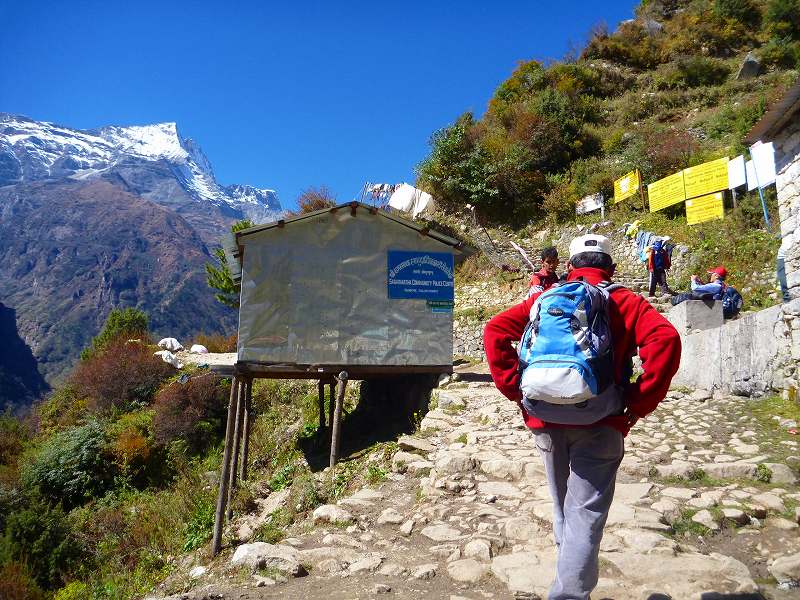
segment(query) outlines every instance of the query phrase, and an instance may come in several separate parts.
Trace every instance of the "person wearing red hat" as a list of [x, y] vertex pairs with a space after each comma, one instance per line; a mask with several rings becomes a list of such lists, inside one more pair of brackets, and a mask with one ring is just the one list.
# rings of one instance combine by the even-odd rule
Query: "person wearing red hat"
[[715, 300], [721, 300], [725, 287], [725, 280], [727, 276], [727, 271], [724, 266], [720, 265], [707, 271], [710, 276], [709, 283], [703, 284], [696, 275], [691, 275], [691, 289], [694, 294], [705, 296], [709, 295]]
[[696, 274], [691, 276], [691, 291], [687, 293], [682, 293], [675, 296], [671, 299], [671, 304], [674, 306], [688, 300], [699, 300], [712, 299], [716, 301], [722, 300], [723, 295], [726, 287], [725, 280], [727, 276], [727, 271], [725, 267], [721, 265], [706, 271], [710, 276], [708, 283], [703, 283]]

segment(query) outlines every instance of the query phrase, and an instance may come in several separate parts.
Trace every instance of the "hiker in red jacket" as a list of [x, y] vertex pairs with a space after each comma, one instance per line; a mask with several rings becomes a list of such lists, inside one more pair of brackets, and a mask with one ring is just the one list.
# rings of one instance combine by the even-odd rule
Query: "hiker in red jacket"
[[529, 286], [528, 297], [536, 293], [539, 293], [548, 289], [558, 281], [558, 276], [556, 271], [560, 262], [556, 247], [549, 246], [541, 251], [542, 268], [533, 274], [530, 280]]
[[[599, 568], [598, 554], [604, 528], [613, 497], [617, 470], [624, 455], [624, 437], [637, 420], [651, 413], [665, 396], [672, 378], [679, 366], [681, 348], [679, 335], [673, 326], [642, 297], [620, 286], [614, 286], [608, 293], [608, 330], [613, 345], [612, 360], [608, 368], [615, 384], [607, 388], [618, 395], [618, 403], [609, 415], [588, 425], [557, 424], [543, 421], [529, 414], [523, 405], [519, 358], [513, 344], [521, 339], [536, 301], [544, 295], [554, 298], [558, 287], [546, 294], [535, 294], [522, 303], [495, 316], [485, 327], [484, 344], [492, 376], [496, 386], [505, 396], [519, 404], [526, 424], [531, 429], [544, 464], [554, 508], [553, 530], [558, 550], [556, 574], [548, 600], [587, 599], [597, 583]], [[567, 282], [585, 281], [595, 286], [611, 280], [614, 270], [608, 238], [597, 235], [584, 235], [571, 242]], [[644, 372], [631, 383], [631, 358], [638, 352]], [[537, 327], [541, 328], [545, 319], [556, 318], [538, 314]], [[537, 405], [537, 398], [524, 399], [526, 406]], [[561, 315], [551, 308], [550, 315]]]

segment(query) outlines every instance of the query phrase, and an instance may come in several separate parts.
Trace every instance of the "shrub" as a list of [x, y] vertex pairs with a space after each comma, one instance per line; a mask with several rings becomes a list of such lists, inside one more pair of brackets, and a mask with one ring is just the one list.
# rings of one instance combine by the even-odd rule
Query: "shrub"
[[77, 425], [85, 418], [88, 412], [87, 399], [74, 384], [66, 383], [54, 391], [35, 408], [41, 430], [48, 432], [54, 432]]
[[198, 503], [185, 526], [184, 533], [184, 537], [183, 552], [189, 552], [199, 547], [209, 539], [211, 535], [215, 519], [215, 504], [208, 500]]
[[662, 66], [656, 74], [655, 81], [658, 89], [688, 88], [711, 85], [718, 85], [726, 79], [729, 73], [729, 68], [717, 60], [700, 56], [694, 56], [689, 58], [678, 60], [675, 64]]
[[134, 308], [112, 309], [109, 314], [102, 330], [92, 341], [89, 347], [82, 352], [81, 359], [88, 359], [96, 353], [103, 350], [110, 344], [120, 338], [140, 338], [147, 337], [148, 327], [148, 316], [143, 312]]
[[289, 213], [293, 215], [300, 215], [331, 207], [336, 206], [337, 202], [335, 196], [330, 189], [323, 185], [319, 187], [310, 187], [300, 193], [297, 199], [298, 211]]
[[765, 65], [783, 68], [793, 68], [800, 63], [800, 42], [792, 40], [788, 35], [784, 37], [775, 37], [769, 40], [759, 51], [760, 58]]
[[732, 146], [733, 152], [740, 152], [744, 150], [743, 140], [752, 127], [764, 114], [766, 107], [765, 97], [736, 107], [728, 105], [720, 109], [716, 115], [705, 128], [710, 138], [720, 139], [727, 135], [733, 135]]
[[84, 600], [90, 597], [90, 589], [88, 585], [84, 583], [75, 581], [68, 584], [64, 587], [57, 591], [52, 600]]
[[211, 373], [190, 378], [186, 383], [174, 382], [162, 389], [157, 395], [154, 405], [155, 412], [154, 423], [155, 438], [158, 443], [165, 444], [179, 438], [185, 440], [191, 452], [198, 452], [216, 439], [222, 433], [226, 411], [227, 399], [230, 387], [222, 384], [220, 379]]
[[764, 464], [758, 464], [756, 470], [755, 476], [757, 480], [764, 483], [768, 483], [771, 481], [773, 473], [772, 473], [771, 469]]
[[82, 426], [66, 430], [51, 437], [36, 451], [22, 469], [22, 482], [29, 487], [37, 489], [43, 496], [55, 502], [62, 502], [67, 509], [76, 506], [93, 497], [98, 497], [110, 488], [114, 473], [113, 463], [105, 453], [106, 439], [105, 433], [99, 423], [93, 421]]
[[577, 198], [577, 194], [574, 183], [563, 179], [557, 183], [545, 197], [543, 207], [548, 218], [557, 222], [564, 221], [574, 218]]
[[0, 565], [0, 597], [4, 600], [45, 600], [45, 595], [24, 565], [16, 561], [10, 560]]
[[647, 69], [655, 67], [660, 61], [660, 49], [657, 41], [638, 22], [624, 22], [615, 33], [609, 34], [605, 26], [596, 27], [591, 34], [591, 39], [580, 57], [587, 59], [603, 59], [633, 67]]
[[0, 466], [5, 465], [10, 465], [22, 451], [30, 438], [30, 432], [26, 426], [19, 420], [9, 413], [4, 414], [0, 414]]
[[142, 487], [151, 482], [156, 483], [165, 478], [165, 464], [163, 448], [155, 444], [153, 423], [154, 415], [154, 410], [145, 410], [131, 413], [126, 413], [108, 427], [106, 432], [108, 440], [106, 450], [112, 457], [120, 473], [129, 483], [138, 487]]
[[756, 26], [760, 23], [761, 17], [761, 13], [751, 0], [715, 0], [714, 11], [717, 16], [734, 19], [751, 26]]
[[800, 0], [770, 0], [767, 6], [765, 18], [768, 28], [774, 37], [788, 37], [792, 39], [800, 39]]
[[235, 333], [229, 336], [225, 336], [221, 334], [200, 334], [195, 337], [195, 343], [205, 346], [210, 353], [231, 353], [237, 351], [237, 347], [238, 335]]
[[51, 507], [41, 501], [35, 501], [26, 508], [9, 515], [3, 542], [5, 553], [15, 560], [27, 565], [38, 584], [45, 589], [55, 589], [63, 583], [64, 577], [79, 560], [81, 553], [80, 545], [68, 525], [65, 514], [59, 506]]
[[126, 341], [123, 337], [108, 343], [104, 350], [79, 363], [71, 378], [71, 382], [76, 388], [89, 397], [91, 407], [102, 413], [108, 413], [114, 410], [126, 412], [149, 404], [160, 384], [168, 377], [174, 373], [174, 368], [153, 354], [152, 348], [142, 343]]

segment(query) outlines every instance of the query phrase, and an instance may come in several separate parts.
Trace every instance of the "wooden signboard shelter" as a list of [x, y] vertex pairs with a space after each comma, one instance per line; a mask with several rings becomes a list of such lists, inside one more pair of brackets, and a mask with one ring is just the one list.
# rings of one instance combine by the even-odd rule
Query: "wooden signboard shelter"
[[[239, 482], [248, 478], [249, 438], [253, 416], [252, 391], [254, 379], [318, 379], [319, 432], [330, 434], [330, 469], [334, 468], [339, 456], [343, 404], [348, 380], [377, 380], [388, 377], [428, 377], [452, 372], [452, 305], [454, 260], [468, 256], [473, 250], [457, 240], [390, 213], [355, 202], [240, 231], [224, 247], [234, 280], [241, 282], [237, 359], [229, 364], [212, 365], [213, 372], [232, 379], [212, 545], [214, 556], [221, 550], [224, 521], [232, 517], [230, 501]], [[326, 386], [330, 396], [326, 423], [325, 406]]]

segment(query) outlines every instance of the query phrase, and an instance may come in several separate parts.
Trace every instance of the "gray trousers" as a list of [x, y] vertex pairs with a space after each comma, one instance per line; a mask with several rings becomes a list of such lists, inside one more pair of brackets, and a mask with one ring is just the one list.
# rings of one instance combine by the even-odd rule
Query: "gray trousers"
[[534, 430], [536, 444], [543, 460], [554, 507], [553, 529], [558, 551], [556, 575], [547, 600], [588, 600], [599, 578], [599, 548], [614, 493], [617, 470], [624, 455], [624, 440], [622, 434], [611, 427], [602, 426], [589, 428], [549, 428]]

